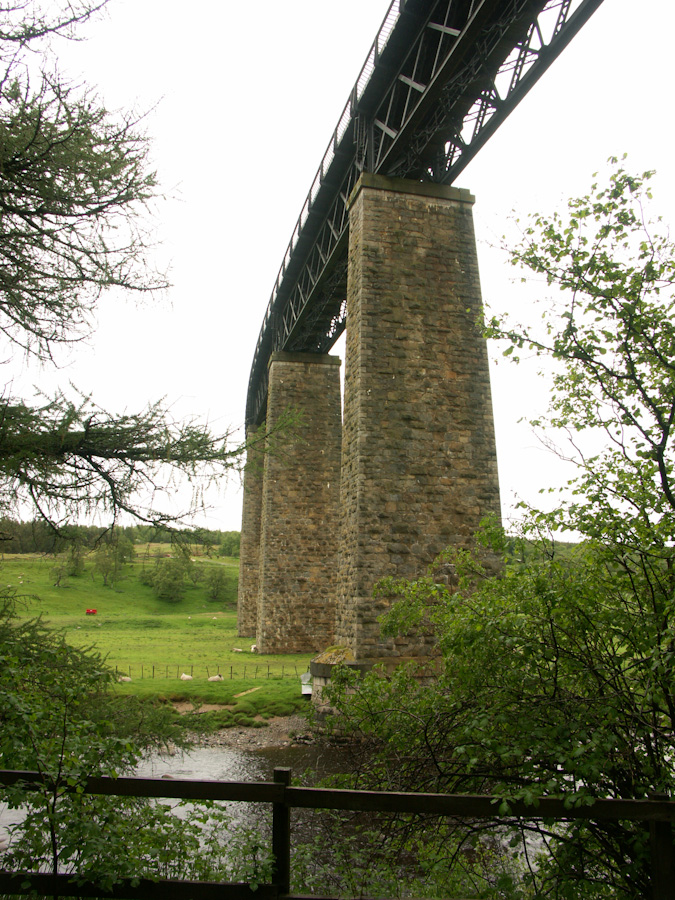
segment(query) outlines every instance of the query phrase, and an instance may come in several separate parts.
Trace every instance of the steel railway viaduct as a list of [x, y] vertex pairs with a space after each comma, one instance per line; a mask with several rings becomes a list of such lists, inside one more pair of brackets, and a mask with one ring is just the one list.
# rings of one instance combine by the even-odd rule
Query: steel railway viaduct
[[[486, 513], [499, 514], [499, 490], [486, 345], [480, 331], [481, 301], [470, 193], [451, 184], [603, 0], [393, 0], [339, 120], [301, 210], [278, 275], [258, 339], [248, 387], [247, 438], [251, 441], [245, 474], [238, 615], [239, 634], [254, 636], [259, 652], [316, 652], [336, 643], [351, 648], [356, 660], [427, 655], [426, 638], [382, 639], [377, 620], [388, 601], [373, 598], [373, 583], [384, 575], [403, 577], [419, 574], [445, 545], [466, 546]], [[339, 359], [328, 352], [346, 327], [344, 413], [340, 396]], [[279, 433], [265, 454], [254, 436]]]

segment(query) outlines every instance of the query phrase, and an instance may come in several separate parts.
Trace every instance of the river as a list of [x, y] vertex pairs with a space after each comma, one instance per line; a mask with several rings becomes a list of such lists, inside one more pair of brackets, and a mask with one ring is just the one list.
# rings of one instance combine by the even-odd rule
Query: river
[[[318, 744], [310, 743], [296, 744], [290, 739], [286, 741], [274, 740], [271, 746], [265, 746], [265, 729], [245, 729], [255, 737], [255, 745], [248, 747], [227, 745], [207, 746], [198, 746], [186, 753], [152, 754], [138, 764], [134, 774], [143, 777], [201, 780], [258, 782], [272, 780], [274, 767], [289, 766], [295, 776], [311, 769], [320, 776], [346, 770], [344, 755], [337, 750], [327, 751]], [[5, 804], [0, 801], [0, 846], [7, 837], [7, 827], [21, 820], [21, 810], [8, 810]], [[229, 804], [233, 811], [237, 810], [243, 818], [249, 804]]]
[[313, 744], [259, 747], [246, 750], [232, 746], [197, 747], [185, 754], [179, 753], [172, 755], [153, 755], [140, 763], [135, 774], [142, 777], [157, 777], [170, 776], [177, 779], [220, 780], [227, 781], [271, 781], [275, 767], [288, 766], [296, 776], [308, 769], [316, 770], [318, 777], [343, 770], [343, 760], [337, 752], [328, 753]]

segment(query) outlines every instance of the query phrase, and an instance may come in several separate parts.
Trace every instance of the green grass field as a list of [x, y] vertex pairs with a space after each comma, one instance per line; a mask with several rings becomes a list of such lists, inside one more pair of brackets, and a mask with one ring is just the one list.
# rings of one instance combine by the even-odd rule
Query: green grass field
[[[87, 558], [83, 575], [65, 578], [58, 587], [54, 585], [55, 558], [28, 554], [4, 556], [0, 565], [0, 582], [16, 590], [19, 615], [28, 619], [39, 615], [51, 626], [62, 630], [72, 645], [96, 648], [121, 675], [130, 676], [131, 682], [118, 685], [117, 690], [150, 698], [234, 706], [227, 714], [219, 714], [223, 724], [237, 724], [254, 716], [287, 715], [307, 705], [300, 692], [300, 675], [308, 669], [310, 655], [265, 656], [250, 652], [254, 638], [239, 638], [236, 632], [236, 599], [239, 560], [196, 558], [193, 563], [197, 583], [189, 581], [184, 598], [176, 603], [157, 600], [151, 588], [138, 580], [143, 566], [154, 565], [151, 560], [136, 559], [115, 587], [106, 587]], [[204, 577], [212, 566], [222, 567], [228, 574], [224, 600], [210, 601]], [[208, 675], [223, 674], [223, 682], [208, 682]], [[181, 681], [181, 673], [192, 674], [193, 681]], [[86, 609], [96, 609], [96, 615], [86, 615]]]

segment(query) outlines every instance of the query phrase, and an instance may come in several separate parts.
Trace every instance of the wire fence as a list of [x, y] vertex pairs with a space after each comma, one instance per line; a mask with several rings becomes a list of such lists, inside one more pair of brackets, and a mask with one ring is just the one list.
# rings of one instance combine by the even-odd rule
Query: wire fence
[[256, 663], [258, 664], [228, 665], [209, 665], [201, 664], [184, 666], [172, 664], [141, 664], [125, 666], [114, 666], [117, 680], [155, 679], [202, 680], [244, 680], [298, 678], [307, 671], [306, 667], [294, 665]]

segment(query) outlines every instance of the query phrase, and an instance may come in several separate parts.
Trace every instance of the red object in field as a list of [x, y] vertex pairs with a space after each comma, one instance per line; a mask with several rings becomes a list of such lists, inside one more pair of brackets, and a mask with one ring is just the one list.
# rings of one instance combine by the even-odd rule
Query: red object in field
[[97, 610], [95, 609], [86, 609], [86, 614], [89, 615], [95, 615], [97, 612]]

